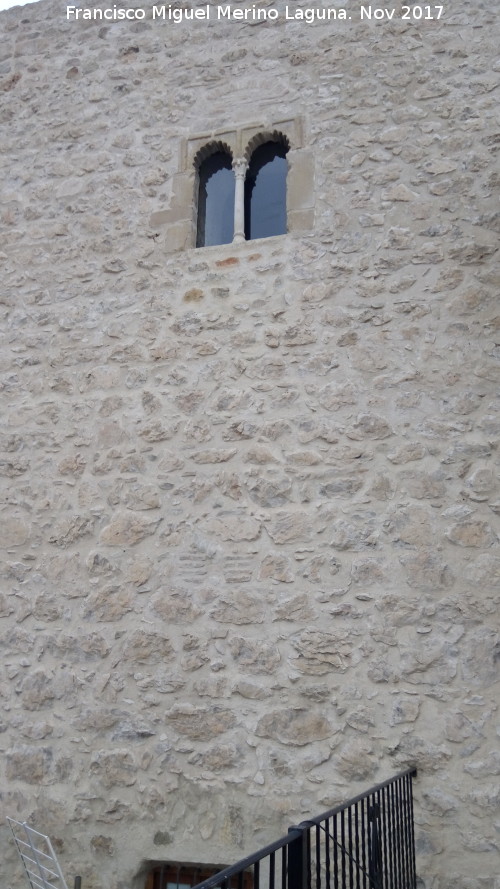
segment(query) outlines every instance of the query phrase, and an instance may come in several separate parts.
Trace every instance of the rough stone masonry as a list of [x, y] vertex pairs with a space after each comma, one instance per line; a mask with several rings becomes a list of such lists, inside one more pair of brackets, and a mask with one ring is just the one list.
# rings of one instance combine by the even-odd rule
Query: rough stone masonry
[[[227, 864], [281, 835], [290, 824], [319, 812], [410, 765], [416, 765], [417, 866], [424, 889], [498, 889], [500, 826], [499, 602], [500, 282], [498, 12], [491, 0], [446, 0], [441, 16], [396, 16], [360, 20], [358, 6], [345, 3], [351, 20], [286, 20], [282, 0], [253, 4], [280, 15], [258, 20], [153, 19], [148, 6], [143, 20], [72, 20], [55, 0], [0, 14], [1, 216], [1, 518], [0, 671], [1, 814], [27, 820], [51, 836], [66, 875], [82, 874], [84, 889], [143, 889], [148, 861], [191, 861]], [[291, 144], [289, 177], [297, 205], [296, 222], [287, 236], [194, 250], [186, 221], [192, 219], [194, 170], [183, 167], [183, 146], [203, 134], [262, 129], [284, 119], [294, 122], [314, 175], [303, 174]], [[4, 822], [0, 828], [2, 885], [17, 889], [24, 880]]]

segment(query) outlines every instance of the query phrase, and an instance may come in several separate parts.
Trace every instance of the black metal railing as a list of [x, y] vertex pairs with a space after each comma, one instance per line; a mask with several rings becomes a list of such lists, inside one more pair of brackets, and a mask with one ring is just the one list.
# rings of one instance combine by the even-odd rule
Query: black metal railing
[[286, 836], [198, 884], [194, 889], [243, 889], [248, 886], [250, 874], [253, 879], [253, 889], [416, 889], [416, 879], [412, 782], [417, 769], [409, 769], [347, 802], [295, 827], [291, 827]]

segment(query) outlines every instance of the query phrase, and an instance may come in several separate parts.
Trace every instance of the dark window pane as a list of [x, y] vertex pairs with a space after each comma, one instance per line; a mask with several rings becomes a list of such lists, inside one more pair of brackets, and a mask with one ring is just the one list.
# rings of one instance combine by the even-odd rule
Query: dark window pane
[[287, 233], [286, 211], [286, 186], [287, 166], [285, 145], [275, 142], [268, 142], [258, 147], [252, 156], [245, 184], [245, 237], [249, 239], [262, 238]]
[[231, 165], [231, 158], [223, 152], [216, 152], [209, 157], [200, 165], [199, 174], [198, 219], [197, 236], [197, 246], [206, 246], [229, 243], [233, 241], [234, 217], [234, 175]]

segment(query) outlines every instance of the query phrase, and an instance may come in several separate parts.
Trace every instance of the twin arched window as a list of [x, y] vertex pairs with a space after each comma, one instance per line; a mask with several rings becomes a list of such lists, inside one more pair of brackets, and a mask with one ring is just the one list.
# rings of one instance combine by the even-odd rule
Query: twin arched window
[[286, 208], [286, 188], [288, 144], [283, 137], [261, 142], [252, 153], [248, 163], [244, 160], [233, 160], [229, 149], [219, 144], [206, 148], [210, 153], [197, 162], [198, 176], [197, 247], [222, 244], [283, 234], [287, 231]]

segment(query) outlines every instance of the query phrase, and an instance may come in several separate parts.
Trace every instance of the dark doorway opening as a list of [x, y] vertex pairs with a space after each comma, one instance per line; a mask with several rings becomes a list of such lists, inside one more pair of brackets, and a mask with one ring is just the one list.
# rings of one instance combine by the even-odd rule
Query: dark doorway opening
[[[165, 862], [152, 865], [151, 870], [147, 873], [144, 889], [189, 889], [217, 873], [225, 867], [225, 865], [215, 865]], [[242, 889], [253, 889], [253, 875], [250, 871], [243, 875], [243, 884]], [[237, 875], [231, 882], [231, 889], [238, 889], [239, 884]]]

